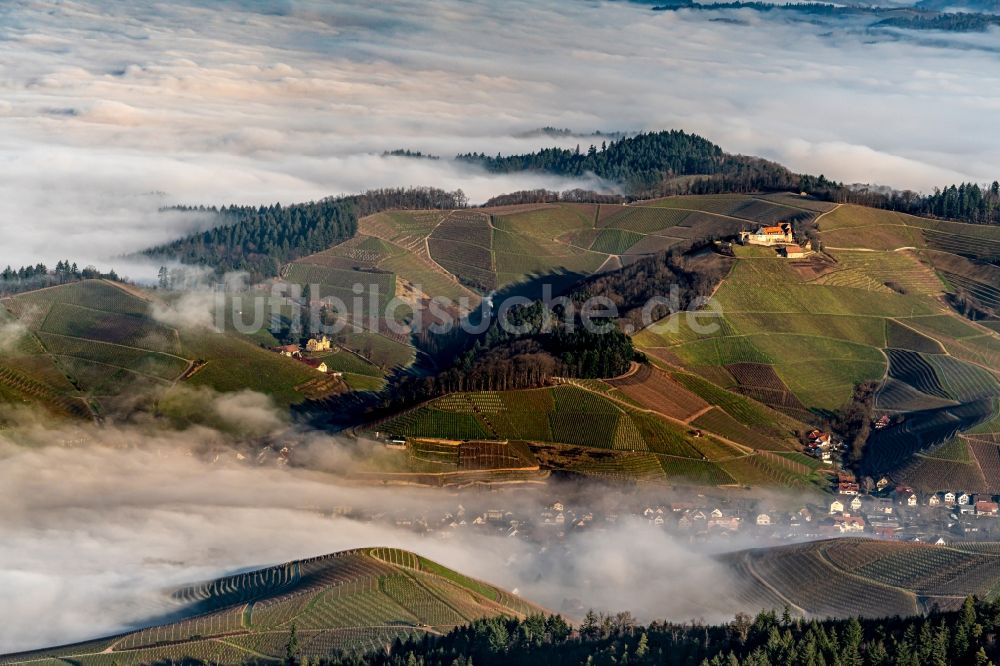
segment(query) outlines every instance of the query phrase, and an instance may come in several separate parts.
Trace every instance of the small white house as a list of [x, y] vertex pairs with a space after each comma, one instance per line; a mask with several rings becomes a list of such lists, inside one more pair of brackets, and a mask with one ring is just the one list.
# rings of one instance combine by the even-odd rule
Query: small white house
[[771, 526], [771, 517], [767, 514], [763, 513], [757, 515], [756, 520], [756, 524], [759, 526]]

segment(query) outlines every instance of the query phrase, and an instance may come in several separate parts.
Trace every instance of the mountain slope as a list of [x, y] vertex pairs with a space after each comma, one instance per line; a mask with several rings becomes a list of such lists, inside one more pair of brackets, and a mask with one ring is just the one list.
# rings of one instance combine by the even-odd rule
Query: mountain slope
[[503, 615], [522, 618], [543, 610], [504, 590], [466, 576], [407, 551], [391, 548], [366, 548], [335, 553], [232, 576], [176, 590], [170, 595], [186, 618], [87, 643], [0, 657], [0, 665], [34, 662], [46, 657], [85, 666], [92, 664], [132, 664], [199, 659], [225, 664], [238, 664], [250, 659], [281, 661], [293, 626], [303, 656], [320, 657], [339, 651], [368, 651], [384, 649], [397, 638], [430, 633], [439, 634], [479, 618]]

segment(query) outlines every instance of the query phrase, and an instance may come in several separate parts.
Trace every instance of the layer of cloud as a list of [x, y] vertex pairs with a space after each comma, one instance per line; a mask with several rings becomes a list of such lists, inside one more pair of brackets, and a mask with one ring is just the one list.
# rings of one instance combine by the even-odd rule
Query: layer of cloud
[[[535, 513], [554, 497], [570, 501], [574, 489], [509, 490], [491, 493], [368, 487], [344, 483], [323, 470], [345, 470], [366, 451], [318, 434], [301, 435], [293, 457], [309, 467], [258, 464], [258, 457], [221, 432], [195, 426], [181, 432], [161, 432], [138, 427], [54, 427], [22, 418], [16, 430], [0, 431], [0, 532], [0, 589], [6, 590], [0, 617], [0, 653], [115, 633], [178, 610], [166, 593], [170, 588], [246, 569], [357, 547], [387, 545], [412, 549], [461, 571], [512, 589], [550, 609], [559, 610], [568, 598], [608, 611], [627, 609], [648, 620], [654, 617], [724, 619], [736, 610], [713, 591], [724, 572], [712, 561], [641, 520], [569, 537], [558, 548], [540, 549], [523, 540], [467, 531], [447, 537], [419, 535], [390, 521], [369, 522], [336, 515], [337, 506], [387, 515], [425, 513], [434, 521], [461, 504]], [[593, 509], [639, 502], [639, 497], [575, 488]], [[266, 405], [253, 405], [253, 396], [237, 395], [225, 404], [215, 401], [231, 418], [244, 419], [248, 410], [269, 413]]]
[[1000, 106], [995, 32], [983, 35], [887, 35], [878, 39], [858, 27], [782, 21], [777, 13], [729, 12], [722, 22], [714, 12], [652, 12], [645, 6], [616, 2], [475, 2], [397, 3], [388, 8], [359, 2], [329, 3], [300, 0], [257, 2], [192, 0], [130, 3], [111, 14], [96, 0], [56, 3], [40, 0], [17, 0], [0, 6], [0, 53], [6, 65], [0, 87], [0, 230], [5, 239], [2, 260], [15, 264], [63, 258], [98, 262], [199, 227], [197, 216], [158, 214], [159, 207], [173, 203], [288, 202], [394, 184], [463, 188], [475, 202], [509, 189], [576, 185], [536, 175], [493, 177], [441, 162], [380, 158], [382, 150], [404, 147], [446, 156], [471, 151], [527, 151], [554, 141], [516, 136], [527, 129], [551, 125], [586, 130], [683, 128], [704, 134], [731, 150], [774, 158], [800, 169], [844, 180], [923, 188], [963, 178], [992, 179], [999, 171], [1000, 140], [981, 128]]
[[166, 302], [157, 300], [152, 303], [151, 314], [155, 320], [176, 328], [185, 329], [200, 328], [215, 329], [215, 322], [216, 300], [213, 292], [207, 291], [187, 291], [173, 300]]

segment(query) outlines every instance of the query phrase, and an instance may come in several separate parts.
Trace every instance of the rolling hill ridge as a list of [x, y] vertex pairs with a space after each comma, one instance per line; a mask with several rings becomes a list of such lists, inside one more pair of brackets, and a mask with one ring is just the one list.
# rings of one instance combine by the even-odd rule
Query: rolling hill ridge
[[278, 663], [284, 661], [286, 645], [294, 628], [302, 656], [321, 657], [340, 652], [366, 652], [383, 650], [397, 639], [424, 634], [438, 634], [480, 618], [502, 615], [521, 618], [544, 610], [513, 594], [466, 576], [407, 551], [393, 548], [362, 548], [289, 563], [214, 580], [172, 591], [171, 598], [183, 619], [85, 643], [0, 657], [0, 664], [44, 663], [85, 665], [178, 662], [188, 659], [230, 664], [254, 661]]

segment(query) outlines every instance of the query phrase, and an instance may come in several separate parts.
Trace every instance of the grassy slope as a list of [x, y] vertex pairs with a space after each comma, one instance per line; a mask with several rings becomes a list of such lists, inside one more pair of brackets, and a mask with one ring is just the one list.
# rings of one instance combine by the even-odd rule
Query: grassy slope
[[[448, 439], [502, 439], [554, 445], [571, 450], [575, 447], [607, 451], [602, 460], [588, 453], [560, 458], [551, 466], [583, 473], [635, 480], [718, 485], [741, 484], [807, 487], [812, 483], [812, 468], [763, 455], [757, 451], [790, 451], [794, 445], [788, 438], [791, 430], [805, 427], [787, 417], [736, 396], [726, 406], [736, 418], [717, 408], [713, 417], [704, 401], [695, 409], [689, 409], [685, 420], [678, 394], [686, 392], [680, 383], [671, 383], [673, 401], [662, 401], [654, 392], [672, 379], [655, 377], [618, 388], [595, 380], [547, 389], [451, 394], [371, 427], [383, 432], [410, 437], [438, 437]], [[702, 431], [701, 437], [692, 435], [696, 427]], [[689, 399], [700, 400], [694, 393], [688, 393]]]
[[[7, 318], [16, 314], [30, 331], [16, 353], [3, 356], [3, 366], [18, 370], [63, 399], [92, 401], [99, 409], [102, 402], [135, 388], [160, 387], [166, 389], [175, 384], [194, 361], [205, 364], [184, 382], [221, 391], [251, 389], [271, 395], [280, 404], [291, 404], [305, 399], [294, 387], [316, 378], [316, 372], [287, 358], [283, 358], [240, 338], [203, 329], [179, 330], [152, 319], [150, 297], [137, 290], [102, 281], [88, 281], [25, 294], [3, 301]], [[85, 316], [65, 316], [79, 311]]]
[[295, 626], [303, 657], [328, 657], [336, 651], [371, 651], [399, 637], [444, 631], [477, 618], [501, 615], [523, 616], [542, 610], [504, 590], [471, 578], [409, 552], [391, 548], [365, 548], [286, 564], [181, 589], [175, 596], [186, 603], [186, 619], [80, 645], [0, 658], [2, 664], [22, 663], [45, 657], [65, 659], [84, 666], [115, 663], [125, 665], [155, 662], [182, 662], [186, 659], [210, 659], [219, 664], [240, 664], [251, 658], [280, 663], [290, 629]]

